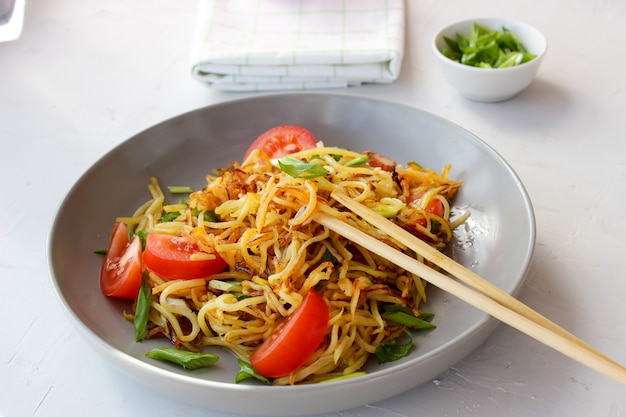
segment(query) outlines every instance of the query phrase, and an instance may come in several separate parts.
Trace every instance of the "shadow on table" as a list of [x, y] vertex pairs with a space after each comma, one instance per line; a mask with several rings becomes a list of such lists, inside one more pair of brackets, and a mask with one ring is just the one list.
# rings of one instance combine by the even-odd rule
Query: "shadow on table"
[[468, 101], [468, 110], [473, 111], [476, 116], [486, 120], [503, 131], [514, 128], [518, 133], [521, 131], [531, 133], [544, 130], [570, 121], [568, 117], [571, 100], [567, 90], [554, 83], [538, 79], [533, 82], [528, 88], [515, 97], [507, 101], [496, 103], [484, 103]]

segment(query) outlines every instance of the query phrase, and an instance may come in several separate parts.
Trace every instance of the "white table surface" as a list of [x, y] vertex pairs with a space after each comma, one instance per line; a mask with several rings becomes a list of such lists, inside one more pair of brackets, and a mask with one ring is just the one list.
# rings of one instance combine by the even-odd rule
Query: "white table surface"
[[[393, 100], [435, 113], [475, 133], [499, 152], [519, 174], [533, 201], [537, 223], [536, 254], [520, 299], [620, 362], [626, 363], [626, 223], [623, 216], [626, 198], [626, 1], [553, 0], [549, 2], [482, 0], [409, 0], [406, 53], [400, 78], [392, 85], [351, 88], [349, 94]], [[167, 0], [33, 0], [26, 3], [23, 34], [17, 41], [0, 43], [0, 258], [0, 416], [216, 416], [221, 414], [159, 395], [124, 376], [88, 346], [70, 324], [52, 288], [46, 260], [47, 237], [57, 207], [78, 177], [107, 151], [134, 134], [165, 119], [206, 105], [245, 96], [214, 91], [191, 78], [187, 59], [197, 4]], [[626, 416], [626, 388], [502, 324], [484, 344], [436, 379], [397, 397], [327, 416], [359, 417], [426, 416]], [[430, 49], [430, 39], [438, 28], [454, 20], [488, 15], [522, 19], [537, 26], [548, 38], [549, 50], [537, 79], [522, 95], [499, 104], [481, 104], [462, 99], [442, 78]]]

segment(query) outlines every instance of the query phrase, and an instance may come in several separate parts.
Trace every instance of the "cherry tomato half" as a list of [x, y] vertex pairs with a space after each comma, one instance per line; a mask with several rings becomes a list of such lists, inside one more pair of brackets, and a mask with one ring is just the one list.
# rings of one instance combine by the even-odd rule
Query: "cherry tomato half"
[[114, 226], [111, 235], [109, 247], [101, 269], [100, 278], [100, 282], [101, 290], [104, 295], [123, 298], [136, 299], [142, 278], [141, 247], [141, 241], [137, 235], [129, 243], [128, 234], [128, 228], [124, 223], [118, 222]]
[[[444, 207], [442, 202], [438, 199], [432, 199], [427, 205], [425, 209], [427, 212], [432, 213], [440, 217], [442, 217], [444, 213]], [[410, 202], [418, 200], [423, 196], [423, 193], [417, 193], [411, 195], [407, 198], [407, 202], [411, 203]], [[425, 219], [420, 219], [419, 224], [424, 227], [425, 227], [427, 223]]]
[[278, 325], [270, 337], [255, 349], [250, 358], [251, 363], [257, 372], [267, 377], [273, 378], [287, 375], [307, 360], [319, 346], [325, 335], [328, 327], [329, 309], [323, 297], [316, 290], [310, 290], [306, 295], [300, 307], [282, 323]]
[[143, 258], [146, 268], [164, 278], [173, 279], [190, 279], [207, 277], [226, 268], [227, 264], [217, 253], [213, 259], [193, 259], [193, 255], [197, 253], [202, 253], [196, 243], [187, 238], [163, 234], [149, 233], [146, 238], [146, 246]]
[[244, 162], [253, 150], [258, 149], [262, 150], [270, 159], [275, 158], [279, 158], [286, 155], [304, 150], [313, 148], [317, 145], [317, 140], [310, 131], [298, 126], [292, 126], [282, 125], [273, 128], [259, 135], [255, 141], [251, 144], [244, 157]]
[[433, 199], [426, 207], [426, 211], [434, 214], [440, 217], [444, 216], [443, 215], [444, 207], [442, 202], [438, 199]]

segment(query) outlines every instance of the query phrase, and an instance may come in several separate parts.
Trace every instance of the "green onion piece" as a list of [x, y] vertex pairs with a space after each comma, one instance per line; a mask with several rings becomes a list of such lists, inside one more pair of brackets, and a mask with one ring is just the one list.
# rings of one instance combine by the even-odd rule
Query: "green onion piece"
[[104, 248], [106, 249], [99, 249], [94, 251], [95, 254], [104, 255], [106, 255], [108, 253], [108, 249]]
[[169, 222], [174, 220], [178, 218], [181, 214], [180, 212], [170, 212], [172, 213], [167, 213], [163, 215], [160, 219], [160, 222]]
[[248, 298], [250, 298], [250, 295], [244, 294], [245, 293], [235, 292], [231, 292], [231, 294], [235, 296], [238, 301]]
[[210, 210], [201, 211], [200, 209], [196, 208], [195, 207], [192, 211], [192, 215], [197, 217], [201, 214], [199, 213], [204, 213], [203, 216], [203, 220], [207, 222], [219, 222], [219, 219], [214, 211]]
[[345, 163], [344, 166], [349, 167], [351, 167], [361, 165], [366, 163], [369, 161], [369, 157], [367, 155], [363, 154]]
[[375, 212], [381, 215], [386, 218], [395, 218], [400, 210], [406, 206], [406, 204], [400, 200], [396, 198], [388, 197], [384, 197], [371, 209]]
[[241, 282], [237, 281], [224, 281], [215, 279], [211, 279], [208, 284], [210, 288], [218, 290], [225, 292], [230, 292], [242, 289]]
[[413, 337], [410, 331], [405, 329], [405, 333], [409, 337], [409, 341], [405, 344], [398, 344], [396, 339], [390, 340], [383, 344], [378, 346], [375, 351], [375, 356], [378, 362], [381, 363], [389, 362], [397, 360], [407, 356], [413, 346]]
[[207, 222], [218, 222], [219, 220], [215, 212], [210, 210], [205, 210], [203, 216], [203, 220]]
[[421, 309], [419, 316], [421, 319], [428, 321], [432, 320], [434, 317], [434, 313], [422, 310]]
[[254, 378], [266, 384], [271, 385], [271, 381], [267, 378], [260, 374], [248, 363], [238, 358], [238, 363], [240, 367], [240, 371], [236, 374], [235, 382], [238, 383], [251, 378]]
[[307, 163], [292, 157], [285, 157], [278, 160], [278, 164], [280, 169], [289, 175], [295, 178], [301, 178], [310, 179], [325, 176], [328, 172], [322, 165], [318, 164]]
[[138, 294], [136, 305], [136, 309], [133, 322], [136, 342], [140, 342], [143, 341], [145, 334], [151, 306], [152, 294], [149, 282], [149, 272], [145, 270], [142, 276], [142, 282]]
[[420, 311], [419, 317], [415, 316], [412, 310], [408, 307], [395, 305], [386, 305], [383, 309], [382, 317], [388, 320], [395, 322], [413, 330], [423, 330], [436, 328], [436, 326], [430, 322], [434, 316], [434, 314], [426, 311]]
[[145, 355], [154, 359], [166, 361], [178, 364], [184, 368], [190, 370], [194, 370], [211, 366], [216, 363], [219, 359], [218, 355], [207, 353], [200, 353], [181, 350], [174, 348], [156, 348], [147, 352]]
[[415, 316], [411, 314], [407, 314], [403, 312], [398, 311], [396, 312], [386, 312], [382, 313], [382, 317], [387, 320], [392, 321], [414, 330], [423, 330], [436, 328], [436, 326], [430, 322], [423, 319]]
[[192, 193], [193, 191], [192, 187], [186, 186], [167, 186], [167, 188], [170, 193], [177, 194], [185, 194]]

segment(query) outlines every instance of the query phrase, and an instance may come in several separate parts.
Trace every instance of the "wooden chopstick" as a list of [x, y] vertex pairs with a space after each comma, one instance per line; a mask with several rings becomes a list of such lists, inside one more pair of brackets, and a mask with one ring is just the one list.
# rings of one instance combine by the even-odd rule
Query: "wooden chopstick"
[[[433, 269], [411, 257], [383, 243], [343, 221], [324, 212], [324, 205], [314, 216], [314, 220], [363, 247], [385, 258], [406, 270], [416, 274], [425, 280], [499, 320], [547, 345], [569, 357], [621, 383], [626, 385], [626, 368], [582, 342], [554, 323], [549, 326], [543, 324], [550, 321], [545, 319], [537, 321], [524, 315], [481, 292], [473, 289]], [[358, 208], [355, 213], [363, 212], [372, 210]], [[337, 197], [340, 193], [334, 193], [333, 197], [343, 204]], [[382, 230], [400, 241], [396, 235]], [[542, 316], [535, 312], [530, 317]], [[525, 313], [532, 309], [525, 307]], [[385, 222], [392, 223], [387, 220], [383, 218]]]
[[331, 195], [335, 200], [368, 222], [444, 270], [455, 277], [512, 310], [544, 327], [548, 328], [573, 342], [584, 346], [596, 355], [601, 356], [619, 366], [620, 364], [597, 350], [558, 325], [524, 304], [514, 297], [478, 275], [400, 227], [341, 192], [334, 191]]

